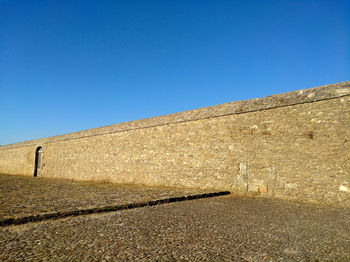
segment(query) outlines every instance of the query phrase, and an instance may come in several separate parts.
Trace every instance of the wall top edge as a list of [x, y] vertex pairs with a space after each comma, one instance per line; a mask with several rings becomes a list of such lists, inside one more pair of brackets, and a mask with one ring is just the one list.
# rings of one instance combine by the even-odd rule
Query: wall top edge
[[94, 136], [130, 130], [178, 123], [235, 114], [239, 114], [293, 105], [313, 102], [336, 98], [350, 95], [350, 81], [327, 85], [280, 94], [259, 98], [231, 102], [223, 104], [186, 111], [155, 117], [105, 126], [67, 134], [44, 138], [0, 146], [0, 149], [6, 149], [30, 146], [38, 146], [43, 144]]

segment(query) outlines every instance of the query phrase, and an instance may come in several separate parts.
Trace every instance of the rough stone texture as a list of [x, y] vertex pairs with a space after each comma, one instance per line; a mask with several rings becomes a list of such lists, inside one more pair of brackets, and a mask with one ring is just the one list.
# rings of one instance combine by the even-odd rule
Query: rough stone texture
[[346, 206], [350, 205], [350, 126], [350, 81], [337, 84], [245, 101], [241, 101], [154, 118], [124, 123], [70, 134], [9, 145], [0, 147], [0, 173], [28, 175], [33, 175], [35, 151], [38, 146], [43, 146], [43, 167], [40, 174], [45, 177], [69, 178], [79, 180], [94, 180], [143, 185], [217, 189], [265, 196], [318, 202]]
[[212, 198], [161, 205], [99, 215], [93, 215], [0, 228], [0, 261], [6, 261], [350, 261], [350, 208], [329, 207], [312, 204], [302, 204], [274, 199], [236, 197], [234, 198]]

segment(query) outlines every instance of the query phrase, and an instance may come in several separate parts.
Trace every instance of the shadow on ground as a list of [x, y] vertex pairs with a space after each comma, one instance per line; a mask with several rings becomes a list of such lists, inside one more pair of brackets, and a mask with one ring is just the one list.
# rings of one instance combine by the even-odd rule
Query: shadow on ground
[[[158, 205], [101, 214], [96, 214], [10, 226], [0, 227], [0, 261], [40, 260], [61, 261], [124, 261], [128, 260], [165, 261], [327, 261], [350, 261], [350, 209], [292, 202], [274, 199], [250, 198], [231, 196], [224, 196]], [[68, 195], [56, 195], [74, 203], [89, 203], [89, 199], [79, 198], [79, 193], [69, 191], [80, 187], [80, 182], [73, 186], [64, 181], [58, 181], [56, 186]], [[21, 199], [8, 202], [13, 204], [22, 203]], [[84, 189], [82, 195], [88, 196], [89, 189]], [[1, 195], [1, 209], [6, 206]], [[102, 196], [98, 203], [105, 203]], [[55, 209], [60, 208], [59, 204], [55, 203]], [[100, 195], [107, 197], [104, 193], [103, 188]], [[52, 201], [46, 198], [42, 203]], [[98, 190], [93, 195], [99, 197]], [[10, 191], [7, 196], [15, 196]], [[89, 184], [81, 183], [83, 188]], [[39, 206], [41, 199], [36, 199]], [[26, 203], [30, 198], [24, 198]], [[11, 210], [16, 210], [15, 206]]]

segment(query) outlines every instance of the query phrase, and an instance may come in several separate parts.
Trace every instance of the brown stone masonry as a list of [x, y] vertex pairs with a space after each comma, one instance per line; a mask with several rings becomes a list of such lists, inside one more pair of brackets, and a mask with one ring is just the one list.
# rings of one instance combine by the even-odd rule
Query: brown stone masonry
[[346, 82], [245, 101], [240, 101], [168, 115], [124, 123], [58, 136], [29, 141], [0, 147], [0, 173], [33, 176], [35, 169], [38, 176], [67, 178], [79, 180], [96, 180], [130, 184], [200, 188], [210, 188], [257, 195], [350, 206], [350, 107], [350, 81]]

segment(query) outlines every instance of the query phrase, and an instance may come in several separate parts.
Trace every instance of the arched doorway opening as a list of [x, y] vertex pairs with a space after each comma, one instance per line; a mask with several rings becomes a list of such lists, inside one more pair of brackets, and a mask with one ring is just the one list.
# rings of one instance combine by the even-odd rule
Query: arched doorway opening
[[42, 162], [43, 150], [41, 146], [40, 146], [36, 148], [35, 155], [35, 164], [34, 173], [34, 177], [37, 177], [41, 170], [42, 166]]

